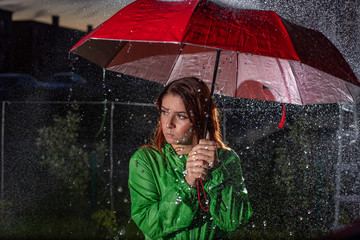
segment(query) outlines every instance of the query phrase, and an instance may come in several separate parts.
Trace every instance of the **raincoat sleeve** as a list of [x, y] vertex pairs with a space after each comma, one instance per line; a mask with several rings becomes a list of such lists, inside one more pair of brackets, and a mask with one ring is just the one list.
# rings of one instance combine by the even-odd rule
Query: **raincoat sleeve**
[[196, 190], [190, 188], [187, 183], [178, 179], [174, 181], [174, 177], [165, 171], [165, 163], [162, 162], [160, 157], [155, 150], [140, 149], [131, 157], [129, 165], [129, 186], [131, 198], [131, 216], [134, 221], [146, 236], [152, 239], [160, 238], [185, 228], [191, 224], [198, 207], [194, 199], [196, 199]]
[[248, 199], [248, 194], [245, 186], [240, 163], [240, 160], [237, 154], [232, 150], [221, 150], [219, 153], [220, 166], [211, 173], [211, 179], [203, 186], [210, 198], [210, 206], [209, 211], [215, 222], [216, 226], [225, 231], [234, 231], [242, 224], [244, 224], [248, 221], [252, 214], [252, 209]]

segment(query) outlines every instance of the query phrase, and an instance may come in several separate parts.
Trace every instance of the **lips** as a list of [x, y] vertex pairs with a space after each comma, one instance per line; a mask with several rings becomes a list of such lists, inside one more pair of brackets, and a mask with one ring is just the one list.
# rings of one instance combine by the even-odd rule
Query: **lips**
[[174, 138], [175, 135], [170, 133], [167, 133], [164, 135], [170, 138]]

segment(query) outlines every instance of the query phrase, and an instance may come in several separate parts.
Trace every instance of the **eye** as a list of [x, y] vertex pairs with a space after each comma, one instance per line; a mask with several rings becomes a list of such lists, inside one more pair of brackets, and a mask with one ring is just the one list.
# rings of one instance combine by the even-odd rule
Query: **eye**
[[167, 115], [168, 113], [169, 112], [165, 110], [161, 110], [161, 114], [163, 115]]
[[188, 117], [187, 116], [182, 114], [178, 114], [178, 118], [182, 120], [188, 119]]

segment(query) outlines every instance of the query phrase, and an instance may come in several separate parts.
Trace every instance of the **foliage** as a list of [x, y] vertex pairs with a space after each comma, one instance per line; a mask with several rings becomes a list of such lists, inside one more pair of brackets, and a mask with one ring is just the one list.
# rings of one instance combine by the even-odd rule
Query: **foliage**
[[[45, 127], [39, 128], [39, 137], [36, 141], [41, 153], [41, 163], [48, 167], [49, 171], [57, 177], [62, 180], [71, 192], [78, 194], [84, 194], [87, 192], [90, 180], [90, 152], [86, 151], [84, 147], [79, 145], [78, 141], [81, 117], [78, 111], [79, 107], [78, 105], [74, 105], [71, 110], [68, 110], [66, 116], [62, 117], [58, 115], [54, 115], [54, 126]], [[106, 149], [105, 142], [96, 144], [95, 149], [99, 156], [97, 164], [101, 164], [104, 158]]]
[[13, 204], [9, 201], [8, 200], [0, 199], [0, 225], [4, 223], [11, 215], [11, 213], [10, 208], [11, 208]]
[[303, 121], [299, 121], [289, 127], [289, 133], [285, 138], [282, 145], [277, 147], [274, 152], [274, 166], [273, 171], [276, 190], [282, 202], [282, 207], [277, 209], [281, 222], [286, 225], [287, 229], [294, 232], [299, 238], [304, 238], [312, 232], [304, 231], [311, 226], [313, 232], [324, 230], [324, 221], [329, 219], [328, 215], [325, 218], [325, 206], [327, 206], [334, 186], [327, 184], [327, 180], [333, 175], [327, 174], [328, 170], [323, 162], [322, 156], [316, 155], [317, 149], [314, 149], [317, 145], [318, 138], [319, 134], [316, 134], [317, 129]]

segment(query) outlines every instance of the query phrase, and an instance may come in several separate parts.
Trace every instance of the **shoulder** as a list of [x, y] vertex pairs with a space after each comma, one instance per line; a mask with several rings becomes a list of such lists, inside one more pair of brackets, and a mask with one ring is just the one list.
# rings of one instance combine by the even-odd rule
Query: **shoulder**
[[145, 164], [146, 165], [151, 164], [158, 161], [163, 158], [163, 154], [162, 154], [155, 148], [149, 147], [145, 147], [139, 149], [134, 153], [130, 159], [130, 165], [136, 164], [137, 165], [141, 164], [141, 165]]
[[131, 162], [133, 159], [142, 160], [147, 160], [158, 159], [162, 154], [155, 148], [149, 147], [145, 147], [137, 150], [132, 156], [130, 160]]
[[218, 152], [218, 157], [220, 161], [221, 162], [225, 162], [227, 163], [235, 161], [240, 161], [240, 159], [238, 155], [233, 149], [229, 148], [225, 149], [220, 149]]

